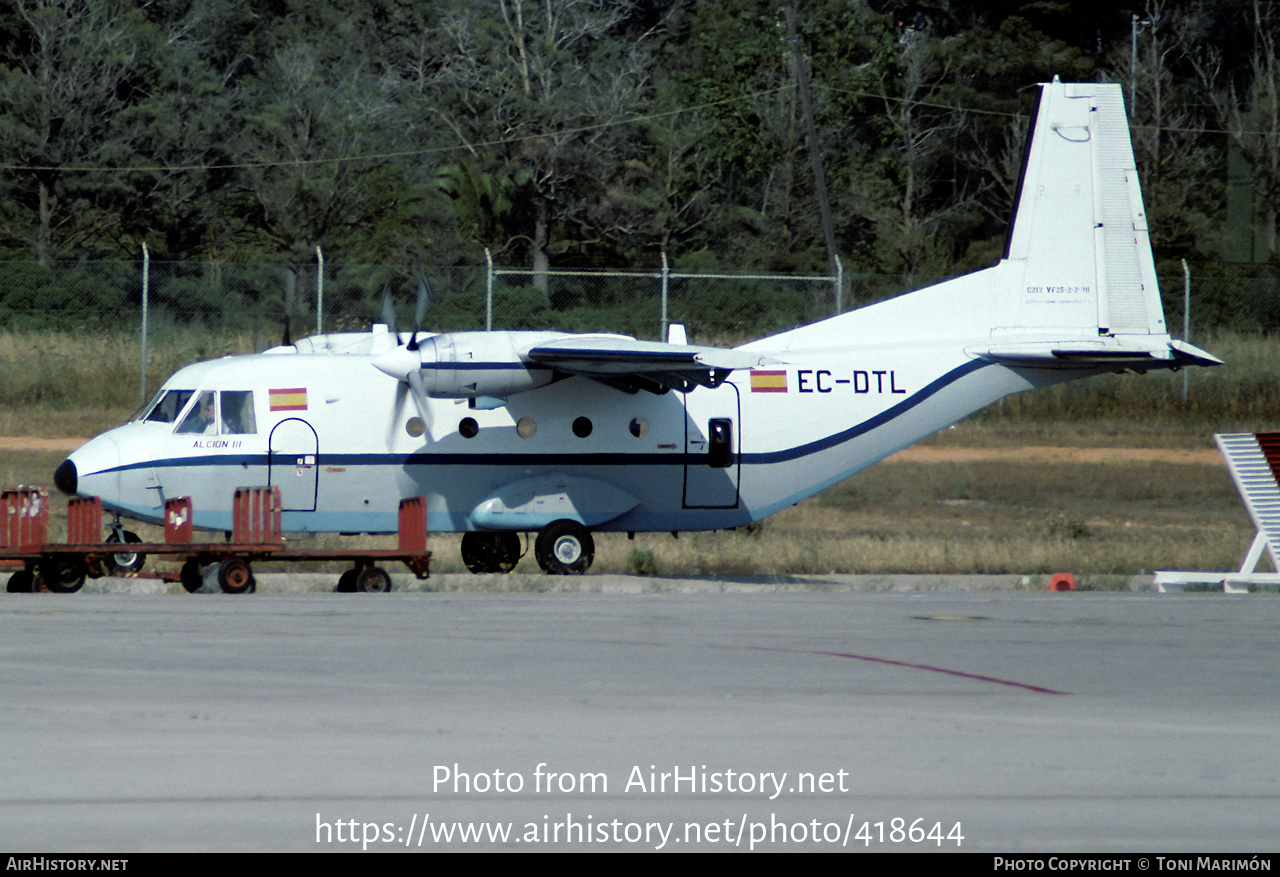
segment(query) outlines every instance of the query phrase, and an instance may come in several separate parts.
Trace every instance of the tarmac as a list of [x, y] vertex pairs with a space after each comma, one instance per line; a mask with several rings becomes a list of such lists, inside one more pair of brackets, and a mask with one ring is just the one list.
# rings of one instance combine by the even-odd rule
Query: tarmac
[[1253, 853], [1278, 851], [1280, 815], [1280, 601], [1273, 595], [1161, 594], [1137, 591], [1049, 593], [1018, 577], [790, 577], [786, 580], [580, 578], [580, 593], [546, 592], [545, 576], [502, 577], [508, 589], [459, 591], [449, 575], [428, 580], [437, 592], [398, 590], [390, 594], [312, 593], [332, 582], [278, 582], [264, 574], [254, 595], [186, 595], [145, 580], [92, 582], [78, 595], [6, 594], [0, 602], [0, 734], [0, 846], [21, 852], [123, 854], [154, 851], [670, 850]]

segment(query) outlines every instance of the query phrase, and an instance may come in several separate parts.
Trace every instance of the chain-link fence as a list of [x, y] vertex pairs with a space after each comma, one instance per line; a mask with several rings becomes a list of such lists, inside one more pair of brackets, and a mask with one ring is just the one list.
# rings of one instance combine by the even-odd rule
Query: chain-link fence
[[[57, 331], [137, 333], [143, 323], [144, 287], [148, 328], [153, 334], [171, 326], [253, 334], [262, 348], [279, 341], [287, 320], [293, 338], [317, 331], [359, 331], [382, 319], [384, 289], [391, 289], [401, 330], [411, 329], [418, 283], [426, 281], [431, 300], [423, 328], [434, 331], [492, 328], [622, 332], [642, 338], [661, 338], [668, 322], [686, 323], [694, 340], [717, 343], [736, 343], [824, 318], [932, 283], [937, 279], [849, 273], [839, 277], [804, 275], [701, 274], [664, 271], [548, 271], [480, 266], [447, 267], [165, 262], [140, 263], [95, 261], [70, 263], [0, 262], [0, 327], [9, 332]], [[1190, 296], [1192, 337], [1220, 328], [1253, 334], [1280, 331], [1280, 279], [1192, 278]], [[1171, 335], [1183, 334], [1184, 277], [1162, 279], [1165, 314]]]

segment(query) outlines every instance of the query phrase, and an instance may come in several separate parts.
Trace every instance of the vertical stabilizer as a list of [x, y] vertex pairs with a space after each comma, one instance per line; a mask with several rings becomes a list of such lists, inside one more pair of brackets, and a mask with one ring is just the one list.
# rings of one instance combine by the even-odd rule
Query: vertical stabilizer
[[1005, 271], [1010, 284], [999, 316], [997, 332], [1073, 331], [1085, 336], [1166, 334], [1141, 192], [1119, 84], [1109, 83], [1064, 84], [1056, 79], [1041, 88], [1019, 187], [1016, 208], [1005, 251]]

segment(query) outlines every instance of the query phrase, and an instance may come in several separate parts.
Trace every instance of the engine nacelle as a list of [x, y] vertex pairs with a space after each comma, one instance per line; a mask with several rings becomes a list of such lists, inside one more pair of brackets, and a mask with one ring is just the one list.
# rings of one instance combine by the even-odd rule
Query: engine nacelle
[[553, 369], [524, 362], [518, 351], [553, 338], [560, 337], [560, 333], [525, 332], [460, 332], [433, 336], [420, 345], [421, 375], [426, 392], [435, 398], [471, 398], [479, 396], [503, 397], [544, 386], [554, 379]]

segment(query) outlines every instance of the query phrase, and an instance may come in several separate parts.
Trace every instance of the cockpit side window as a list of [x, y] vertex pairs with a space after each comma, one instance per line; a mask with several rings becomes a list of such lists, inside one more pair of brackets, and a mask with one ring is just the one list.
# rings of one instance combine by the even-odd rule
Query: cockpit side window
[[194, 393], [194, 390], [179, 390], [175, 389], [162, 392], [149, 408], [146, 414], [141, 419], [149, 422], [170, 423], [174, 422]]
[[177, 433], [188, 434], [195, 434], [216, 435], [218, 431], [218, 423], [216, 415], [216, 393], [212, 391], [206, 391], [201, 393], [196, 401], [177, 429]]
[[222, 432], [226, 434], [256, 434], [256, 426], [252, 391], [221, 391], [220, 397]]

